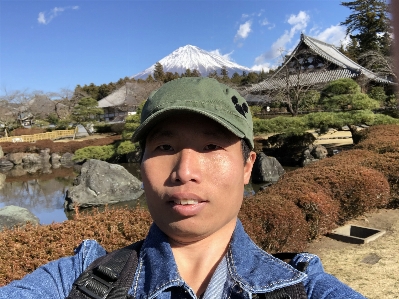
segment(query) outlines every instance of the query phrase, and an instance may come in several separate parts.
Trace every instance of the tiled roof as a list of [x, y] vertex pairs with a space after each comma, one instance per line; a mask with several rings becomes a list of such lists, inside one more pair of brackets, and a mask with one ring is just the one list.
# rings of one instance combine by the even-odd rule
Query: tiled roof
[[[299, 82], [303, 85], [312, 85], [329, 82], [341, 78], [353, 78], [362, 74], [371, 80], [374, 81], [387, 84], [393, 84], [393, 82], [377, 76], [377, 75], [351, 60], [338, 50], [334, 45], [323, 42], [305, 35], [301, 33], [301, 40], [290, 56], [279, 70], [282, 71], [296, 53], [302, 44], [306, 45], [314, 52], [329, 62], [336, 65], [342, 69], [303, 73], [299, 75], [299, 81], [297, 73], [289, 76], [289, 82], [290, 86], [294, 86]], [[271, 90], [281, 88], [287, 85], [287, 80], [284, 78], [277, 78], [280, 71], [277, 71], [271, 78], [247, 88], [247, 92], [254, 92], [262, 90]]]
[[299, 75], [290, 75], [287, 82], [287, 78], [273, 78], [264, 81], [249, 88], [248, 89], [249, 92], [254, 92], [262, 90], [272, 90], [281, 89], [287, 86], [293, 86], [302, 85], [313, 85], [330, 82], [342, 78], [353, 78], [360, 75], [347, 69], [338, 69], [340, 70], [335, 70], [319, 72], [315, 73], [303, 73]]

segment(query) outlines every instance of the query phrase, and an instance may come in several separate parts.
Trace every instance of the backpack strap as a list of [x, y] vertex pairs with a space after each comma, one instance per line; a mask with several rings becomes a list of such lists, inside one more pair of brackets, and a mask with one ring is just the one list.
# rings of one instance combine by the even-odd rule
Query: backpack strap
[[139, 253], [144, 240], [140, 241], [110, 253], [93, 261], [83, 273], [77, 278], [73, 284], [72, 289], [66, 299], [123, 299], [128, 298], [127, 292], [131, 287], [138, 263]]

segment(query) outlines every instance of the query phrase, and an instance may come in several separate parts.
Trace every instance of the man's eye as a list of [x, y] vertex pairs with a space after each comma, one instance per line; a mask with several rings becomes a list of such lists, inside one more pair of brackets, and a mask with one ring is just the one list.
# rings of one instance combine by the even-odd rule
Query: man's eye
[[174, 149], [169, 145], [167, 144], [163, 145], [158, 146], [159, 149], [165, 151], [170, 151]]
[[207, 150], [215, 150], [220, 148], [220, 147], [214, 144], [210, 144], [206, 145], [204, 149]]

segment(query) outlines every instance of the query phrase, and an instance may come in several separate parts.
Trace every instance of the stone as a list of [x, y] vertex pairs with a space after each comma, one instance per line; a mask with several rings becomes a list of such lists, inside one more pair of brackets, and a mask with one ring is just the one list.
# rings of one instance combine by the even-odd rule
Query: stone
[[142, 182], [130, 173], [122, 166], [105, 162], [99, 160], [91, 159], [83, 164], [79, 176], [75, 179], [74, 186], [69, 189], [67, 193], [64, 206], [68, 210], [73, 210], [75, 205], [84, 208], [133, 200], [139, 198], [144, 192], [141, 187]]
[[0, 170], [3, 171], [7, 171], [13, 168], [14, 166], [14, 164], [10, 161], [8, 159], [2, 158], [0, 160]]
[[372, 253], [363, 258], [361, 262], [363, 263], [372, 265], [378, 263], [378, 262], [381, 258], [381, 257], [374, 253]]
[[0, 147], [0, 158], [3, 158], [4, 157], [4, 153], [1, 146]]
[[284, 168], [281, 165], [276, 158], [268, 156], [265, 153], [261, 152], [258, 153], [252, 170], [251, 177], [253, 183], [262, 183], [269, 182], [276, 183], [279, 179], [285, 172]]
[[11, 205], [1, 208], [0, 209], [0, 230], [3, 230], [5, 228], [12, 228], [17, 225], [22, 226], [29, 222], [36, 225], [40, 222], [38, 218], [26, 208]]
[[53, 163], [51, 164], [60, 163], [61, 155], [58, 154], [60, 153], [52, 153], [50, 157], [50, 162]]
[[46, 149], [40, 151], [39, 156], [40, 154], [41, 162], [44, 163], [49, 163], [50, 159], [50, 149], [46, 148]]
[[71, 153], [65, 153], [61, 156], [60, 161], [61, 165], [67, 167], [72, 167], [74, 165], [73, 156], [75, 156]]
[[18, 165], [23, 163], [22, 160], [25, 155], [25, 153], [17, 152], [19, 153], [12, 153], [8, 154], [8, 157], [7, 155], [8, 160], [12, 162], [13, 164]]
[[328, 152], [326, 148], [322, 145], [318, 145], [314, 146], [310, 153], [313, 157], [320, 160], [326, 158], [328, 156]]
[[24, 165], [28, 164], [40, 164], [42, 161], [42, 159], [40, 155], [36, 153], [26, 153], [24, 157], [23, 155], [22, 161]]

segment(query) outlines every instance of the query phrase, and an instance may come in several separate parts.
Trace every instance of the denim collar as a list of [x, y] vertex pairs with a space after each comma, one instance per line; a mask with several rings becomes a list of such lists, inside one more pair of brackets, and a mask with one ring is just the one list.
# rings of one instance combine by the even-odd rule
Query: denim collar
[[[276, 289], [295, 284], [304, 280], [307, 275], [295, 269], [286, 263], [280, 260], [275, 258], [256, 246], [245, 232], [241, 223], [238, 219], [236, 225], [226, 256], [229, 280], [233, 281], [235, 285], [249, 293], [263, 293], [272, 291]], [[180, 276], [171, 248], [166, 235], [153, 223], [141, 249], [139, 261], [132, 287], [129, 293], [133, 294], [136, 298], [155, 298], [167, 289], [171, 287], [181, 287], [194, 298], [196, 298], [194, 292], [184, 281]]]

